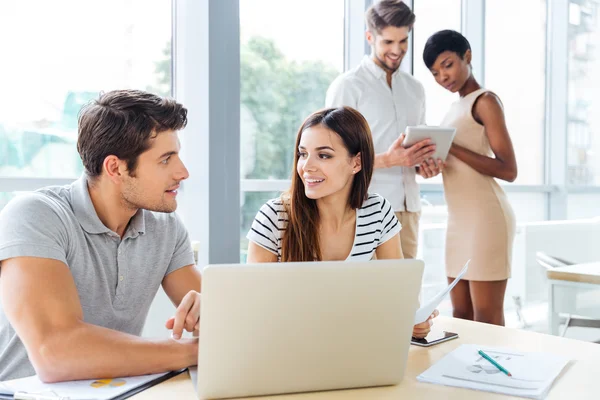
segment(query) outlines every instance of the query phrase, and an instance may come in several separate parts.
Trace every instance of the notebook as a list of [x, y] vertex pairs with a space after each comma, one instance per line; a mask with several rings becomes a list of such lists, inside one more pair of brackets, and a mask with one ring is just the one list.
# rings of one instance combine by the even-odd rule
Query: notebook
[[183, 369], [166, 373], [111, 379], [83, 380], [47, 384], [42, 382], [36, 375], [30, 377], [0, 382], [0, 399], [8, 399], [12, 400], [41, 398], [51, 400], [121, 400], [129, 397], [179, 374], [186, 370]]
[[[469, 344], [463, 344], [454, 350], [417, 377], [418, 381], [464, 388], [535, 399], [543, 399], [549, 391], [554, 381], [570, 360], [563, 356], [548, 353], [522, 352], [507, 348], [499, 348]], [[478, 350], [482, 350], [512, 374], [512, 378], [508, 376], [479, 354]]]

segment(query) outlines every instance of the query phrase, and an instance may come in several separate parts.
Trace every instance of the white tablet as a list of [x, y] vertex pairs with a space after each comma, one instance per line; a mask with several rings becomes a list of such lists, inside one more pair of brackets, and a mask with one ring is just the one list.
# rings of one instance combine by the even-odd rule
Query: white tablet
[[422, 140], [429, 139], [436, 145], [436, 150], [432, 157], [436, 160], [439, 159], [445, 161], [456, 132], [456, 128], [429, 126], [410, 126], [406, 128], [406, 136], [403, 142], [403, 147], [407, 148]]

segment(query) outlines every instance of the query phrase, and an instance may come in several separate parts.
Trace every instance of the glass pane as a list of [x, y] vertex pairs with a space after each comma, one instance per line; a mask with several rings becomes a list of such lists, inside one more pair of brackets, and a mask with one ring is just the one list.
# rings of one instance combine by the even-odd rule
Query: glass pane
[[[495, 92], [503, 102], [507, 125], [515, 150], [519, 172], [516, 184], [542, 184], [544, 179], [544, 145], [545, 107], [546, 17], [547, 9], [546, 0], [507, 0], [503, 1], [487, 0], [485, 4], [486, 19], [485, 28], [485, 87]], [[507, 29], [507, 21], [510, 21], [510, 29]]]
[[[437, 84], [431, 73], [426, 67], [423, 61], [423, 52], [427, 39], [433, 34], [441, 30], [448, 29], [460, 31], [461, 27], [461, 0], [422, 0], [415, 2], [414, 11], [417, 17], [413, 32], [414, 50], [413, 76], [424, 85], [426, 96], [426, 119], [428, 125], [439, 125], [449, 109], [452, 102], [456, 100], [456, 96]], [[426, 180], [417, 175], [417, 182], [422, 183], [442, 183], [442, 175]]]
[[241, 50], [241, 179], [286, 179], [290, 177], [294, 153], [295, 136], [301, 123], [310, 113], [324, 107], [326, 91], [329, 85], [343, 69], [344, 31], [344, 0], [240, 0]]
[[414, 11], [417, 17], [413, 31], [414, 43], [414, 77], [424, 85], [426, 96], [426, 104], [427, 124], [432, 125], [439, 125], [448, 110], [451, 103], [456, 100], [454, 95], [436, 83], [431, 73], [426, 67], [423, 61], [423, 52], [427, 39], [433, 34], [441, 30], [450, 29], [457, 31], [461, 31], [461, 0], [420, 0], [415, 1]]
[[544, 193], [532, 193], [508, 192], [507, 194], [511, 205], [516, 216], [517, 224], [521, 224], [523, 223], [544, 221], [548, 218], [546, 216], [547, 210], [546, 203], [547, 195]]
[[281, 193], [279, 192], [242, 192], [241, 197], [242, 204], [241, 211], [240, 250], [240, 261], [244, 264], [246, 261], [248, 242], [246, 236], [258, 211], [268, 200], [279, 197]]
[[600, 185], [600, 112], [600, 78], [598, 74], [600, 67], [600, 49], [598, 45], [600, 41], [600, 3], [596, 0], [579, 0], [570, 2], [568, 36], [569, 40], [568, 77], [568, 88], [569, 92], [568, 107], [568, 150], [567, 154], [568, 172], [568, 183], [575, 185]]
[[166, 95], [171, 94], [171, 54], [170, 50], [171, 32], [171, 0], [105, 0], [101, 2], [74, 0], [49, 1], [43, 0], [0, 1], [0, 37], [19, 40], [0, 40], [0, 52], [19, 62], [3, 62], [0, 86], [4, 95], [0, 100], [0, 176], [57, 177], [75, 177], [81, 173], [82, 167], [76, 148], [77, 115], [82, 105], [97, 96], [100, 91], [129, 88], [143, 89]]
[[567, 219], [577, 219], [596, 218], [600, 217], [600, 193], [578, 193], [574, 194], [572, 193], [568, 195], [567, 210]]

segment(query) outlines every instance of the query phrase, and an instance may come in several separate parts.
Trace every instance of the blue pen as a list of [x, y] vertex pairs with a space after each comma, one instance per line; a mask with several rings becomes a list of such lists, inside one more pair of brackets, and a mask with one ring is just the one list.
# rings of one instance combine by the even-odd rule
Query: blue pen
[[505, 373], [507, 376], [512, 377], [512, 374], [498, 363], [491, 357], [481, 350], [478, 351], [478, 352], [481, 356], [487, 360], [501, 371]]

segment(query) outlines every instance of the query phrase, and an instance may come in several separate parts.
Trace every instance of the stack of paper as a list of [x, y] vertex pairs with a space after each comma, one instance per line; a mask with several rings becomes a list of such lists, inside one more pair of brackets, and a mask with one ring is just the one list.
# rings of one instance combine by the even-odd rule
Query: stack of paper
[[[547, 353], [525, 353], [503, 348], [494, 348], [464, 344], [454, 350], [417, 377], [419, 381], [457, 387], [467, 388], [535, 399], [543, 399], [550, 389], [554, 381], [570, 360], [565, 357]], [[512, 378], [506, 375], [479, 354], [477, 350], [482, 350], [512, 374]]]
[[197, 391], [198, 376], [197, 367], [189, 367], [189, 372], [190, 378], [193, 384], [194, 388], [197, 393], [198, 389]]

